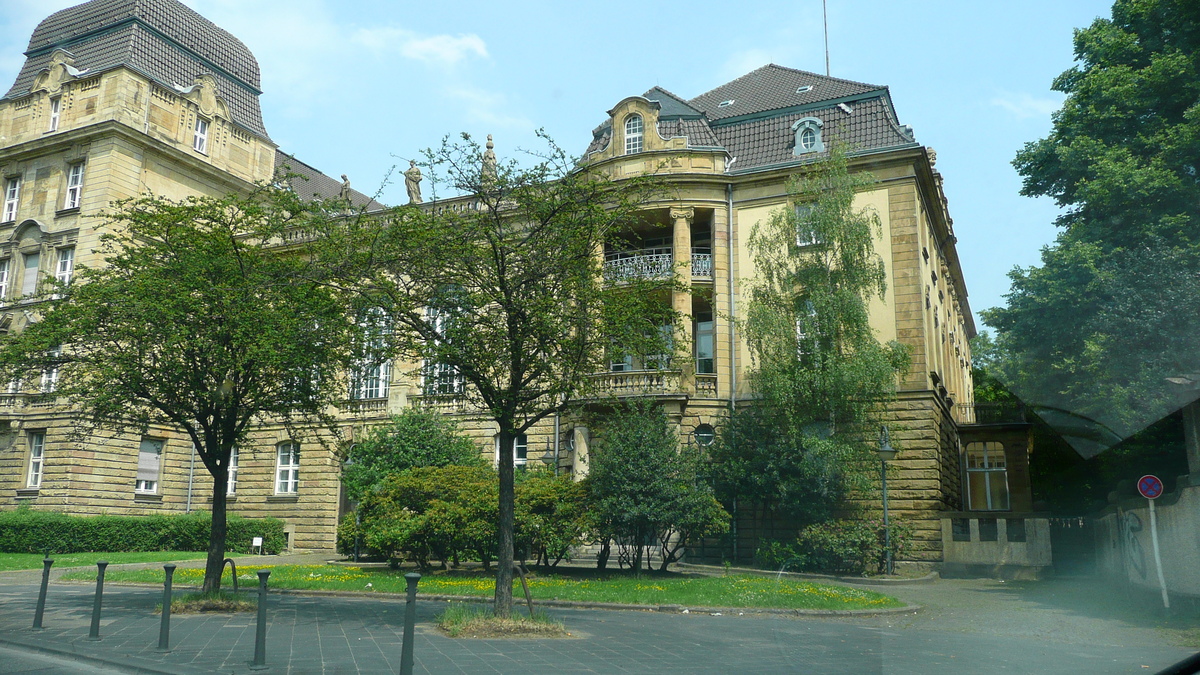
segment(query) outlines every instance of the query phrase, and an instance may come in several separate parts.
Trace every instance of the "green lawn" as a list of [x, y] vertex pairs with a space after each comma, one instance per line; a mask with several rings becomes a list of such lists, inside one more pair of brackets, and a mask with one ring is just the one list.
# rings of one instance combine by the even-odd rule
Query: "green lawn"
[[[200, 552], [156, 551], [158, 552], [138, 552], [116, 553], [97, 552], [62, 554], [52, 553], [50, 557], [54, 560], [54, 569], [83, 566], [94, 566], [97, 561], [104, 560], [114, 564], [127, 563], [160, 562], [202, 559], [208, 554]], [[44, 556], [40, 554], [0, 553], [0, 571], [32, 569], [42, 569]]]
[[[553, 599], [637, 604], [796, 609], [865, 609], [898, 607], [904, 604], [894, 598], [858, 588], [793, 580], [740, 575], [721, 577], [686, 576], [678, 574], [646, 574], [640, 579], [627, 574], [572, 569], [550, 574], [535, 574], [530, 579], [530, 590], [535, 600]], [[240, 582], [245, 586], [257, 585], [256, 570], [271, 569], [269, 585], [274, 588], [334, 590], [364, 592], [405, 592], [404, 572], [331, 565], [246, 566], [238, 568]], [[450, 571], [428, 574], [421, 579], [419, 591], [424, 593], [490, 597], [494, 590], [493, 577], [479, 573]], [[109, 570], [105, 580], [163, 583], [162, 570]], [[200, 585], [203, 575], [202, 569], [179, 569], [174, 576], [175, 583]], [[95, 572], [81, 572], [65, 575], [64, 579], [86, 580], [95, 578]], [[519, 581], [513, 584], [516, 598], [524, 598]]]

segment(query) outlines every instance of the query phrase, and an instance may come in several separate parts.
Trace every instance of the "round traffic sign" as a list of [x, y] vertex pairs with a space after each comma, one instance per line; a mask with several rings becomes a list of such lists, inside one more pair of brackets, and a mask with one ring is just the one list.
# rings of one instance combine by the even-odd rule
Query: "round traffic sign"
[[1163, 494], [1163, 483], [1157, 476], [1151, 475], [1145, 475], [1138, 480], [1137, 485], [1138, 492], [1144, 497], [1148, 499], [1155, 499]]

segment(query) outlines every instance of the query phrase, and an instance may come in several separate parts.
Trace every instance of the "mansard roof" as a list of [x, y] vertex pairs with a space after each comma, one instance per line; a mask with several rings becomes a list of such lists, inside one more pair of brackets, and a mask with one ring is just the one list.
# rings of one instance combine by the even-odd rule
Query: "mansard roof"
[[[659, 105], [658, 133], [664, 138], [686, 136], [689, 148], [722, 148], [735, 160], [730, 169], [730, 173], [741, 173], [781, 165], [810, 161], [814, 155], [800, 156], [795, 155], [795, 132], [791, 125], [804, 118], [817, 118], [827, 140], [841, 141], [854, 154], [915, 145], [911, 129], [899, 123], [887, 88], [769, 64], [692, 99], [685, 100], [660, 87], [651, 88], [643, 97]], [[609, 119], [595, 130], [586, 155], [606, 149], [613, 135]]]
[[[276, 151], [275, 158], [276, 175], [290, 175], [287, 182], [291, 189], [302, 198], [315, 197], [321, 199], [330, 199], [340, 197], [342, 182], [324, 174], [317, 169], [283, 152]], [[369, 211], [386, 208], [370, 197], [352, 188], [350, 192], [350, 202], [354, 208], [365, 207]]]
[[90, 74], [124, 66], [138, 72], [171, 91], [177, 85], [188, 87], [201, 74], [213, 74], [220, 94], [228, 104], [233, 121], [260, 136], [267, 137], [259, 108], [260, 80], [258, 64], [251, 52], [241, 41], [177, 0], [93, 0], [49, 15], [38, 25], [30, 39], [25, 63], [5, 98], [15, 98], [28, 93], [35, 77], [49, 65], [51, 54], [58, 49], [64, 49], [74, 57], [74, 67]]
[[815, 73], [768, 64], [692, 99], [688, 103], [695, 108], [705, 112], [709, 119], [716, 121], [849, 97], [857, 97], [867, 93], [883, 91], [884, 87], [819, 75]]

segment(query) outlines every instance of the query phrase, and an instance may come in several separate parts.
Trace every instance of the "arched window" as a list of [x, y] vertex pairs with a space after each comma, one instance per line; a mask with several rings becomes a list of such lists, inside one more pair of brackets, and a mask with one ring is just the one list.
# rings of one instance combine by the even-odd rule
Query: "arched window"
[[814, 117], [807, 117], [799, 120], [793, 124], [791, 128], [795, 133], [795, 139], [794, 154], [798, 156], [812, 153], [823, 152], [824, 148], [822, 136], [822, 121]]
[[624, 128], [625, 138], [625, 154], [631, 154], [643, 151], [643, 118], [637, 114], [632, 114], [625, 118]]

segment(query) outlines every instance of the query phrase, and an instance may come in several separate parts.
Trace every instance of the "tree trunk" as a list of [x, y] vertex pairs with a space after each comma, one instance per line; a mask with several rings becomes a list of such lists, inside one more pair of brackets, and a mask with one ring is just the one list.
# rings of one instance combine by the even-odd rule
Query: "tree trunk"
[[497, 563], [494, 612], [496, 617], [506, 618], [511, 615], [513, 598], [512, 594], [514, 555], [515, 498], [514, 493], [514, 464], [511, 425], [502, 422], [498, 441], [499, 511]]
[[218, 472], [220, 476], [214, 475], [212, 512], [210, 538], [203, 585], [202, 593], [214, 593], [220, 590], [222, 573], [225, 556], [225, 546], [227, 535], [227, 468], [222, 466]]
[[597, 570], [605, 570], [609, 558], [611, 553], [611, 539], [605, 539], [597, 555]]

